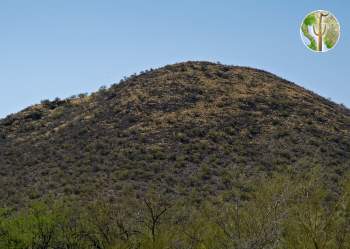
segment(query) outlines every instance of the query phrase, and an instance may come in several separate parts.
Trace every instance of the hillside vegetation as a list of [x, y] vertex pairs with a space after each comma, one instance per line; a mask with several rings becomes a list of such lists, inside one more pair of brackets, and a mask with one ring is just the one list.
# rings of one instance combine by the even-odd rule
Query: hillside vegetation
[[[63, 196], [83, 201], [92, 201], [99, 196], [113, 201], [134, 192], [140, 199], [151, 188], [157, 192], [178, 198], [187, 197], [198, 203], [206, 197], [221, 195], [235, 189], [242, 189], [249, 193], [245, 183], [292, 169], [300, 173], [309, 171], [311, 166], [320, 166], [323, 179], [334, 192], [339, 192], [339, 183], [350, 164], [350, 114], [349, 110], [273, 74], [256, 69], [203, 62], [188, 62], [171, 65], [131, 76], [108, 88], [102, 87], [98, 92], [63, 100], [45, 101], [0, 120], [0, 199], [3, 204], [19, 207], [29, 202], [50, 196], [56, 197]], [[246, 179], [243, 184], [237, 180], [237, 176]]]

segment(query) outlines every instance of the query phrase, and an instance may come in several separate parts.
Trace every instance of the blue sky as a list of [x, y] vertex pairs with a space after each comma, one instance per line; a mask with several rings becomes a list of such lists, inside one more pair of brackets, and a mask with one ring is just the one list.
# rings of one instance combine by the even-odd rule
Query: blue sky
[[[293, 1], [269, 0], [243, 1], [223, 0], [208, 1], [192, 0], [138, 0], [113, 1], [103, 0], [62, 0], [58, 1], [38, 0], [0, 0], [0, 117], [16, 112], [32, 104], [38, 103], [43, 99], [64, 98], [78, 93], [95, 91], [102, 85], [110, 85], [123, 77], [142, 70], [188, 60], [200, 60], [219, 61], [225, 64], [248, 66], [264, 69], [303, 86], [335, 101], [350, 106], [349, 62], [350, 52], [350, 2], [333, 0]], [[341, 38], [335, 49], [326, 53], [313, 53], [302, 44], [299, 32], [299, 26], [304, 16], [309, 12], [318, 9], [330, 10], [341, 23]]]

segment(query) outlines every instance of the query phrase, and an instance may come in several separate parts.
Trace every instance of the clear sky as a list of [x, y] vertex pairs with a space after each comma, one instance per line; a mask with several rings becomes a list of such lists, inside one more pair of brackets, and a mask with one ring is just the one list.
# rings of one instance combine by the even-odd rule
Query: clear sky
[[[101, 85], [110, 85], [123, 77], [142, 70], [188, 60], [200, 60], [219, 61], [225, 64], [248, 66], [264, 69], [303, 86], [335, 101], [350, 106], [350, 83], [348, 79], [350, 71], [350, 1], [328, 0], [299, 1], [265, 0], [248, 1], [215, 0], [127, 0], [123, 1], [115, 0], [0, 0], [0, 118], [44, 99], [57, 97], [64, 98], [74, 94], [96, 91]], [[299, 32], [299, 26], [304, 16], [309, 12], [318, 9], [330, 10], [341, 23], [341, 36], [338, 45], [331, 51], [322, 54], [310, 52], [302, 43]]]

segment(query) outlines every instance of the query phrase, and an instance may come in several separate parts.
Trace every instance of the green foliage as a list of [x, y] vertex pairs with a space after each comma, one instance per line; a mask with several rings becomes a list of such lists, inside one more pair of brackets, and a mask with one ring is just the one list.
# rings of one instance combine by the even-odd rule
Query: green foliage
[[310, 44], [308, 46], [310, 49], [315, 50], [317, 49], [315, 40], [313, 39], [312, 39]]
[[316, 23], [316, 19], [315, 14], [309, 14], [304, 20], [303, 24], [305, 24], [307, 26], [312, 25]]
[[308, 46], [310, 49], [315, 50], [317, 49], [316, 44], [316, 42], [313, 36], [309, 33], [308, 29], [308, 25], [304, 23], [302, 25], [301, 29], [303, 33], [304, 36], [309, 40], [310, 44]]
[[350, 180], [348, 176], [343, 182], [338, 198], [332, 198], [331, 190], [324, 184], [318, 167], [305, 174], [292, 170], [285, 174], [265, 177], [254, 183], [241, 182], [241, 188], [252, 189], [244, 199], [245, 194], [237, 192], [233, 193], [234, 198], [229, 202], [221, 195], [214, 199], [195, 204], [188, 199], [173, 200], [167, 195], [161, 195], [155, 190], [149, 191], [144, 198], [125, 197], [116, 203], [101, 199], [89, 204], [69, 200], [37, 202], [27, 208], [17, 211], [5, 208], [0, 210], [0, 248], [21, 249], [61, 249], [134, 249], [192, 248], [197, 249], [245, 248], [278, 249], [345, 249], [350, 247]]
[[333, 41], [330, 40], [326, 38], [325, 41], [325, 43], [328, 49], [332, 48], [334, 45]]

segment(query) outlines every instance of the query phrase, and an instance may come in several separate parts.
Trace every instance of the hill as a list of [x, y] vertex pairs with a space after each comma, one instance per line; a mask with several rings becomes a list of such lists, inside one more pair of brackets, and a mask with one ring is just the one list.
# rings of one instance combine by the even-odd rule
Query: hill
[[295, 84], [267, 72], [256, 69], [203, 62], [186, 62], [167, 66], [156, 70], [149, 70], [138, 75], [134, 75], [108, 88], [103, 87], [96, 93], [63, 100], [45, 101], [0, 120], [0, 198], [3, 203], [18, 204], [50, 194], [57, 195], [71, 195], [86, 200], [94, 199], [97, 194], [107, 196], [112, 199], [130, 191], [141, 194], [153, 187], [174, 195], [193, 195], [197, 198], [220, 193], [232, 188], [241, 188], [239, 177], [254, 180], [257, 176], [290, 169], [305, 171], [318, 164], [323, 170], [327, 179], [335, 183], [350, 165], [350, 111]]

